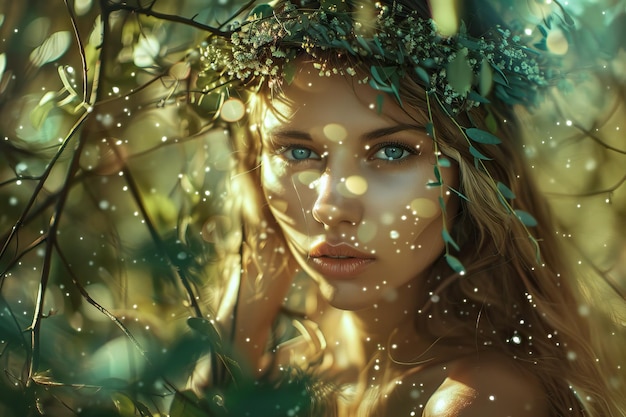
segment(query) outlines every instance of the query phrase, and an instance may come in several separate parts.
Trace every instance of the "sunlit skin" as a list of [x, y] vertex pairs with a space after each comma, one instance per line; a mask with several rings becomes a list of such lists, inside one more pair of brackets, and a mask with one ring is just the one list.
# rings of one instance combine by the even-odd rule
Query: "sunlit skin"
[[[312, 67], [310, 73], [305, 66], [294, 83], [284, 88], [285, 95], [290, 104], [278, 103], [275, 108], [287, 120], [279, 120], [268, 110], [263, 128], [262, 182], [267, 201], [284, 234], [291, 251], [301, 265], [320, 285], [323, 294], [333, 306], [348, 310], [363, 310], [382, 302], [392, 302], [395, 310], [404, 311], [403, 302], [415, 302], [420, 280], [432, 264], [442, 253], [444, 247], [441, 235], [443, 217], [438, 200], [442, 189], [426, 185], [434, 181], [433, 166], [435, 159], [433, 141], [425, 132], [425, 121], [405, 112], [390, 98], [386, 96], [381, 113], [375, 106], [378, 93], [366, 85], [357, 84], [353, 78], [340, 76], [320, 77]], [[314, 259], [316, 247], [324, 243], [361, 252], [358, 256], [369, 257], [355, 273], [331, 273]], [[455, 166], [443, 169], [443, 180], [448, 186], [456, 187], [458, 172]], [[457, 205], [453, 198], [448, 204], [448, 218], [452, 217]], [[411, 287], [412, 296], [403, 301], [401, 293]], [[451, 200], [449, 192], [443, 191], [445, 201]], [[327, 260], [340, 265], [341, 260]]]

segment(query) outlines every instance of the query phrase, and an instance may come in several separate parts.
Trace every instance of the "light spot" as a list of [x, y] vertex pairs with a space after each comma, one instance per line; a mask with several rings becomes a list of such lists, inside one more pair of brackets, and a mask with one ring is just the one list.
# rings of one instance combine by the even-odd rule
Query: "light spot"
[[391, 230], [390, 233], [390, 238], [396, 240], [394, 239], [398, 239], [400, 237], [400, 233], [399, 232], [395, 230]]
[[317, 181], [320, 177], [319, 173], [318, 173], [314, 171], [303, 171], [298, 173], [296, 177], [298, 181], [305, 185], [310, 187], [311, 189], [314, 185], [315, 181]]
[[363, 222], [358, 226], [357, 233], [358, 240], [364, 243], [370, 242], [376, 235], [377, 231], [377, 227], [376, 223], [371, 223]]
[[327, 139], [334, 142], [340, 142], [346, 139], [348, 135], [347, 130], [341, 124], [331, 123], [323, 127], [323, 132]]
[[245, 107], [244, 103], [240, 100], [235, 98], [230, 98], [223, 103], [221, 109], [220, 115], [221, 119], [227, 122], [235, 122], [240, 120], [245, 114]]
[[393, 214], [391, 213], [384, 213], [381, 215], [380, 222], [384, 225], [389, 225], [393, 223], [395, 219]]
[[346, 187], [348, 191], [355, 195], [363, 195], [367, 191], [368, 185], [366, 180], [362, 176], [354, 175], [347, 178], [345, 182]]
[[566, 54], [569, 48], [568, 42], [562, 31], [558, 29], [553, 29], [548, 35], [546, 41], [546, 45], [549, 51], [553, 53], [558, 55], [562, 55]]
[[425, 198], [417, 198], [412, 201], [411, 200], [410, 209], [420, 217], [429, 218], [433, 217], [437, 214], [438, 210], [437, 206], [434, 202], [429, 199]]

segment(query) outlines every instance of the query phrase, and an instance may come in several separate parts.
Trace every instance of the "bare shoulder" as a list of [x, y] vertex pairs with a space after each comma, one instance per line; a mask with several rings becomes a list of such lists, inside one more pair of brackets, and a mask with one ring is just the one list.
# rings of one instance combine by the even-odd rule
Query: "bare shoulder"
[[486, 416], [499, 417], [547, 417], [549, 413], [547, 399], [538, 378], [522, 368], [513, 360], [496, 353], [486, 353], [479, 356], [469, 356], [450, 363], [448, 376], [430, 398], [425, 407], [423, 417], [482, 417]]

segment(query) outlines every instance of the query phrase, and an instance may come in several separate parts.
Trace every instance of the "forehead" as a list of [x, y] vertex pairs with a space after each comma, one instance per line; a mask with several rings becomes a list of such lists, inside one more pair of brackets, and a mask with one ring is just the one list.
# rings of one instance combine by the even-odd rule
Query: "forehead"
[[311, 62], [299, 62], [293, 82], [287, 85], [282, 85], [279, 91], [274, 91], [264, 107], [263, 124], [265, 129], [272, 129], [278, 126], [290, 125], [305, 126], [334, 123], [339, 124], [368, 126], [372, 128], [379, 128], [389, 124], [415, 124], [424, 126], [426, 122], [424, 109], [402, 107], [391, 95], [376, 90], [369, 85], [365, 76], [341, 74], [320, 75], [320, 70], [315, 68]]

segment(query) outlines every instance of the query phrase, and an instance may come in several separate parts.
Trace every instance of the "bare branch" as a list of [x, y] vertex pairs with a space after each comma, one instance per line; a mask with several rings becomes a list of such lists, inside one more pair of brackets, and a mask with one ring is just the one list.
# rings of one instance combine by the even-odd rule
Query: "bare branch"
[[130, 192], [141, 213], [150, 234], [157, 248], [164, 256], [168, 261], [172, 275], [176, 277], [182, 284], [187, 294], [189, 303], [198, 317], [202, 317], [202, 313], [188, 279], [181, 271], [174, 267], [174, 263], [166, 249], [161, 237], [157, 231], [145, 206], [142, 201], [140, 189], [135, 182], [126, 162], [113, 142], [111, 137], [106, 139], [113, 150], [122, 166], [122, 171], [125, 177]]
[[102, 2], [102, 7], [107, 13], [122, 10], [137, 14], [141, 14], [147, 16], [172, 22], [179, 23], [194, 27], [218, 36], [229, 36], [231, 32], [221, 30], [221, 29], [206, 25], [196, 21], [195, 16], [191, 18], [185, 18], [180, 16], [161, 13], [153, 10], [152, 7], [154, 3], [147, 7], [135, 6], [122, 3], [114, 3], [110, 1], [104, 0]]

